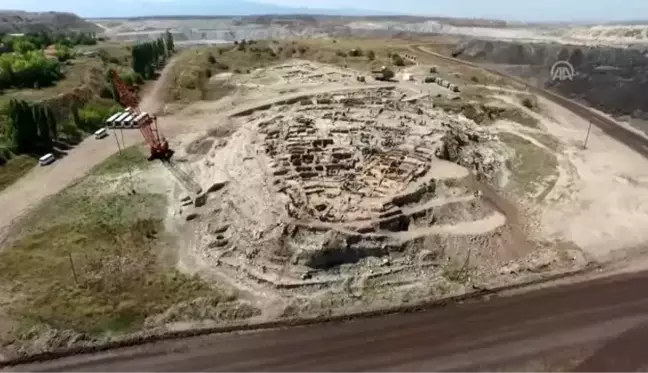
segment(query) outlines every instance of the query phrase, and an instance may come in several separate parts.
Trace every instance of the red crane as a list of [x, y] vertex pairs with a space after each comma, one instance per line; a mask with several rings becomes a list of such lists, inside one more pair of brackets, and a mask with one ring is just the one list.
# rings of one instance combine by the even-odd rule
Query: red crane
[[150, 155], [149, 160], [159, 159], [165, 161], [170, 159], [174, 152], [170, 149], [167, 141], [164, 137], [160, 135], [157, 125], [157, 116], [145, 114], [142, 118], [142, 113], [139, 107], [139, 102], [135, 95], [131, 92], [115, 70], [111, 70], [110, 72], [114, 86], [117, 91], [120, 104], [130, 111], [134, 118], [139, 118], [139, 129], [148, 145], [150, 150]]

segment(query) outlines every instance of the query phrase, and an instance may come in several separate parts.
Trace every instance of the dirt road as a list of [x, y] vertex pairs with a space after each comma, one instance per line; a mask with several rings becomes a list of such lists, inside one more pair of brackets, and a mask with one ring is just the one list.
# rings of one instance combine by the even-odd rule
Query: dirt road
[[[48, 167], [36, 167], [27, 175], [0, 193], [0, 205], [3, 211], [0, 217], [0, 244], [10, 226], [26, 212], [40, 203], [43, 199], [55, 194], [82, 177], [95, 166], [111, 155], [118, 151], [117, 143], [111, 132], [111, 136], [98, 141], [91, 135], [74, 148], [64, 157]], [[153, 112], [158, 112], [162, 106], [159, 97], [169, 78], [169, 72], [176, 60], [172, 59], [166, 66], [161, 75], [142, 102], [141, 106], [144, 111]], [[118, 137], [120, 144], [124, 140], [122, 147], [127, 147], [143, 141], [139, 131], [128, 130], [120, 132]]]
[[[57, 193], [85, 175], [94, 167], [111, 155], [118, 151], [115, 137], [111, 136], [100, 140], [89, 137], [69, 152], [69, 154], [48, 167], [37, 167], [27, 175], [5, 190], [0, 195], [0, 205], [4, 209], [0, 218], [0, 243], [11, 225], [25, 213], [37, 205], [44, 199]], [[323, 93], [334, 91], [374, 87], [370, 85], [343, 86], [339, 85], [328, 85], [296, 93], [276, 96], [272, 98], [253, 102], [241, 107], [236, 108], [224, 115], [236, 115], [240, 112], [286, 100], [292, 100], [304, 95]], [[159, 124], [165, 135], [170, 137], [187, 132], [205, 130], [206, 124], [210, 122], [206, 117], [197, 116], [190, 118], [163, 117], [159, 119]], [[160, 77], [142, 100], [141, 105], [142, 110], [153, 113], [160, 113], [163, 108], [163, 93], [171, 76], [170, 72], [177, 59], [172, 59], [162, 72]], [[120, 142], [124, 139], [122, 146], [126, 147], [143, 142], [141, 135], [137, 130], [125, 130], [118, 133], [118, 138]]]
[[627, 128], [620, 125], [615, 121], [583, 105], [547, 90], [536, 87], [517, 77], [487, 68], [483, 66], [447, 56], [427, 50], [424, 46], [416, 45], [411, 47], [413, 51], [449, 61], [454, 63], [458, 63], [477, 68], [484, 69], [494, 74], [499, 75], [523, 85], [531, 92], [539, 95], [567, 109], [577, 115], [589, 121], [609, 136], [624, 144], [643, 156], [648, 158], [648, 139]]
[[44, 371], [321, 371], [355, 371], [359, 370], [414, 371], [534, 370], [539, 371], [637, 371], [648, 366], [648, 358], [641, 348], [647, 343], [648, 296], [645, 290], [648, 273], [636, 274], [541, 290], [521, 295], [494, 299], [481, 303], [466, 303], [415, 314], [403, 314], [343, 323], [251, 333], [218, 335], [167, 342], [91, 355], [82, 355], [45, 363], [14, 367], [15, 370]]

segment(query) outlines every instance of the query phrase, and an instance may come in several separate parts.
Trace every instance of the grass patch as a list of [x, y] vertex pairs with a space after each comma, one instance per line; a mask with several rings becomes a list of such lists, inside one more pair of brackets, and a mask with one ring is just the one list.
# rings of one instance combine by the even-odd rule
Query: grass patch
[[377, 70], [384, 66], [397, 70], [394, 63], [402, 61], [406, 66], [412, 63], [401, 58], [406, 53], [411, 54], [406, 45], [401, 41], [389, 39], [370, 39], [350, 38], [348, 39], [316, 39], [299, 41], [297, 47], [302, 53], [297, 53], [296, 57], [318, 62], [351, 68], [356, 70], [368, 72], [372, 70]]
[[[281, 53], [282, 49], [279, 45], [269, 42], [246, 42], [246, 44], [206, 47], [187, 50], [180, 54], [171, 73], [171, 86], [164, 101], [184, 104], [207, 99], [217, 99], [230, 93], [235, 87], [222, 82], [210, 83], [210, 78], [220, 73], [229, 72], [236, 74], [246, 74], [254, 69], [267, 66], [278, 62], [286, 58]], [[209, 92], [213, 89], [217, 89], [217, 93]]]
[[0, 192], [28, 173], [38, 162], [33, 158], [25, 155], [21, 155], [10, 159], [5, 165], [0, 166]]
[[[384, 66], [392, 67], [400, 59], [394, 57], [395, 53], [401, 56], [410, 52], [402, 41], [363, 39], [325, 39], [320, 40], [276, 41], [248, 41], [243, 44], [197, 48], [184, 51], [180, 56], [172, 72], [172, 85], [164, 101], [170, 103], [186, 104], [201, 100], [214, 100], [226, 96], [236, 88], [225, 81], [210, 79], [220, 73], [247, 74], [255, 69], [277, 64], [290, 59], [301, 59], [340, 66], [368, 72]], [[411, 64], [408, 60], [404, 64]]]
[[58, 329], [67, 329], [93, 334], [108, 331], [128, 331], [141, 327], [146, 317], [165, 311], [172, 305], [202, 297], [224, 297], [222, 293], [211, 288], [196, 278], [191, 278], [163, 265], [156, 250], [163, 244], [157, 238], [162, 230], [162, 218], [165, 213], [165, 196], [150, 194], [88, 194], [81, 183], [67, 189], [45, 203], [24, 219], [12, 242], [0, 252], [0, 286], [14, 299], [7, 307], [10, 316], [23, 325], [46, 324]]
[[499, 139], [512, 148], [515, 152], [515, 157], [507, 161], [507, 167], [512, 171], [512, 180], [514, 189], [525, 194], [536, 195], [538, 191], [551, 182], [550, 178], [557, 175], [558, 162], [556, 157], [552, 154], [523, 138], [513, 134], [507, 133], [499, 133]]
[[141, 169], [147, 168], [150, 164], [145, 154], [144, 149], [140, 146], [132, 146], [122, 150], [121, 154], [119, 153], [114, 154], [98, 165], [91, 170], [91, 174], [95, 175], [116, 174], [123, 173], [130, 170]]

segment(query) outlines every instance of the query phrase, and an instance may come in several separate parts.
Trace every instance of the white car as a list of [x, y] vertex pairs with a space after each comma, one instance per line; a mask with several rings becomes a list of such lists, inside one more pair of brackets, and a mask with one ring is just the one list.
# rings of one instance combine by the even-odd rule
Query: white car
[[101, 139], [108, 136], [108, 132], [107, 132], [106, 128], [102, 128], [98, 130], [94, 133], [95, 138], [97, 139]]
[[42, 166], [46, 166], [54, 162], [56, 159], [53, 154], [49, 153], [39, 158], [39, 164]]

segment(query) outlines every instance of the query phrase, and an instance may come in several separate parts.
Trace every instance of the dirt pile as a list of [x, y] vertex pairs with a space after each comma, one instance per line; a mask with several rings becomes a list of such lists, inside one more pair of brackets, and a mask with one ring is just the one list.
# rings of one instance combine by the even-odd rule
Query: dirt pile
[[[632, 48], [598, 47], [533, 43], [525, 44], [516, 42], [473, 40], [459, 44], [452, 55], [456, 57], [476, 62], [500, 65], [495, 68], [535, 81], [538, 85], [547, 87], [565, 96], [578, 99], [598, 109], [614, 115], [630, 115], [644, 119], [648, 118], [648, 102], [644, 93], [648, 87], [648, 61], [646, 49]], [[552, 81], [550, 74], [551, 66], [558, 60], [568, 60], [574, 67], [576, 74], [573, 80], [559, 81]]]

